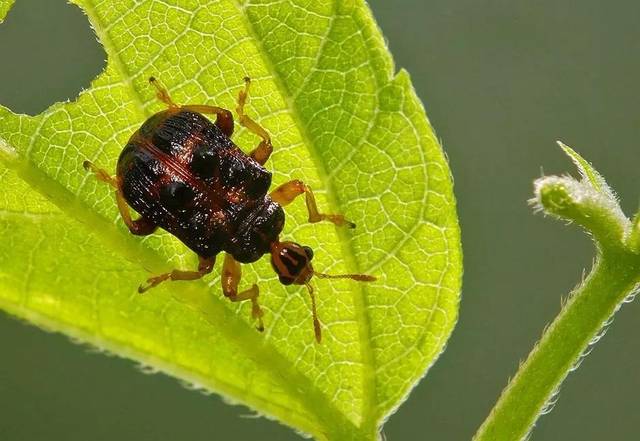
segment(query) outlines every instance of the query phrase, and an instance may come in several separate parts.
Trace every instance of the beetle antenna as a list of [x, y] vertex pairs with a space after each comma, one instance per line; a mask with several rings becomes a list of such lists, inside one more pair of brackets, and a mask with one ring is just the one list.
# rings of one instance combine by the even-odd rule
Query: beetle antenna
[[311, 300], [312, 312], [314, 328], [314, 331], [317, 343], [321, 343], [321, 328], [320, 323], [318, 319], [316, 305], [316, 300], [313, 287], [309, 283], [305, 283], [309, 293]]
[[320, 278], [339, 279], [343, 278], [347, 278], [358, 281], [365, 282], [372, 282], [377, 280], [377, 277], [371, 275], [363, 274], [353, 274], [333, 275], [316, 272], [314, 272], [314, 275]]

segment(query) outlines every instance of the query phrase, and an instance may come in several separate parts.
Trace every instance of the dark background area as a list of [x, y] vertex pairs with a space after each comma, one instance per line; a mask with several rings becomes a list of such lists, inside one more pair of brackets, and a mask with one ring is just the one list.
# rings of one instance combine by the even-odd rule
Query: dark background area
[[[628, 215], [637, 209], [640, 193], [637, 183], [640, 130], [638, 79], [640, 75], [640, 1], [626, 1], [393, 0], [375, 0], [370, 4], [399, 67], [407, 69], [450, 158], [463, 234], [465, 270], [460, 319], [444, 354], [384, 429], [388, 440], [468, 440], [485, 418], [509, 378], [559, 309], [561, 300], [591, 264], [594, 250], [585, 235], [573, 228], [532, 213], [526, 202], [532, 193], [532, 180], [541, 175], [574, 170], [554, 142], [560, 138], [594, 163], [620, 195]], [[252, 414], [247, 408], [227, 406], [220, 397], [191, 392], [169, 377], [141, 374], [131, 362], [94, 353], [59, 335], [50, 335], [0, 313], [0, 439], [9, 441], [32, 440], [284, 440], [300, 439], [290, 430], [266, 419], [242, 418]], [[61, 0], [18, 0], [0, 30], [0, 102], [14, 110], [35, 114], [57, 101], [74, 98], [103, 69], [105, 56], [80, 11]], [[555, 411], [539, 420], [531, 440], [637, 440], [637, 397], [640, 391], [639, 301], [623, 307], [605, 338], [563, 386]]]

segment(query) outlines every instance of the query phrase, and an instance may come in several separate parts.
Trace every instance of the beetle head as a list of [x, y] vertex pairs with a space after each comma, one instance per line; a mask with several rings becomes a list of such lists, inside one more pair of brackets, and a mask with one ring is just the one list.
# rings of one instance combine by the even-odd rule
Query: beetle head
[[271, 245], [271, 263], [274, 270], [278, 275], [280, 282], [285, 285], [296, 284], [300, 285], [308, 283], [313, 275], [313, 268], [311, 264], [313, 257], [313, 252], [311, 248], [307, 246], [303, 246], [293, 242], [278, 242]]
[[271, 244], [271, 264], [275, 272], [278, 274], [280, 282], [285, 285], [297, 284], [306, 286], [311, 297], [314, 328], [316, 339], [319, 343], [321, 340], [321, 330], [319, 321], [317, 317], [315, 297], [313, 288], [309, 282], [314, 275], [321, 278], [347, 278], [358, 281], [367, 282], [377, 280], [373, 275], [358, 274], [331, 275], [318, 272], [314, 270], [311, 261], [314, 255], [313, 251], [310, 247], [301, 245], [294, 242], [275, 242]]

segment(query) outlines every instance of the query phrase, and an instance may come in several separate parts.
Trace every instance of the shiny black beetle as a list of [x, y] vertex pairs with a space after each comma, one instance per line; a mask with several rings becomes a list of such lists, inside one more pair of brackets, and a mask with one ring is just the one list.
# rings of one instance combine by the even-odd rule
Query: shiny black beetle
[[[114, 187], [119, 210], [124, 221], [134, 235], [148, 235], [160, 227], [174, 235], [199, 256], [198, 271], [175, 270], [148, 279], [147, 284], [138, 288], [141, 293], [167, 280], [196, 280], [212, 271], [217, 253], [225, 252], [221, 281], [224, 295], [234, 302], [248, 300], [252, 301], [252, 315], [258, 322], [258, 330], [263, 330], [262, 311], [258, 303], [259, 288], [255, 284], [245, 291], [237, 292], [241, 276], [240, 263], [252, 263], [269, 252], [272, 266], [283, 284], [306, 285], [311, 297], [315, 339], [321, 341], [321, 330], [310, 280], [314, 276], [326, 278], [348, 278], [359, 281], [374, 281], [375, 277], [363, 274], [329, 275], [315, 271], [312, 266], [313, 250], [294, 242], [278, 240], [285, 221], [283, 208], [304, 192], [310, 222], [329, 221], [338, 226], [356, 227], [342, 215], [319, 213], [312, 190], [299, 180], [291, 180], [268, 193], [272, 174], [263, 167], [273, 150], [268, 132], [244, 113], [251, 79], [245, 77], [245, 86], [239, 95], [237, 107], [238, 120], [241, 125], [261, 138], [259, 145], [247, 156], [230, 139], [234, 129], [234, 120], [230, 111], [219, 107], [206, 105], [176, 105], [165, 89], [152, 77], [149, 82], [157, 89], [157, 97], [169, 107], [150, 117], [131, 137], [119, 157], [115, 177], [86, 160], [83, 167], [94, 172], [98, 179]], [[137, 220], [130, 217], [129, 206], [141, 215]], [[214, 124], [202, 114], [216, 114]]]

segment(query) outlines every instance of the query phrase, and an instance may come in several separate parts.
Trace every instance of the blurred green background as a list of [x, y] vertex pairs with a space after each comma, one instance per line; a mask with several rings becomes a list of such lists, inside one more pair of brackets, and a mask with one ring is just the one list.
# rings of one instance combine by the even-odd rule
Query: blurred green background
[[[444, 146], [452, 167], [463, 234], [465, 270], [460, 320], [444, 354], [384, 429], [388, 440], [468, 440], [488, 413], [501, 390], [560, 306], [560, 302], [591, 264], [594, 250], [586, 237], [576, 229], [532, 213], [526, 202], [531, 197], [532, 181], [542, 173], [563, 173], [573, 168], [553, 142], [561, 138], [595, 164], [621, 196], [624, 208], [631, 214], [638, 206], [640, 189], [637, 184], [639, 151], [640, 1], [558, 0], [377, 0], [370, 3], [399, 67], [407, 69]], [[0, 314], [0, 440], [35, 440], [299, 440], [288, 428], [253, 416], [247, 408], [227, 406], [219, 397], [190, 392], [175, 380], [161, 375], [142, 375], [132, 362], [105, 356]], [[0, 30], [0, 102], [15, 111], [36, 114], [58, 100], [73, 99], [103, 68], [105, 55], [80, 11], [61, 0], [18, 0]], [[640, 387], [639, 301], [623, 307], [605, 338], [565, 383], [554, 411], [540, 420], [533, 434], [532, 440], [633, 440], [638, 438], [636, 400]]]

